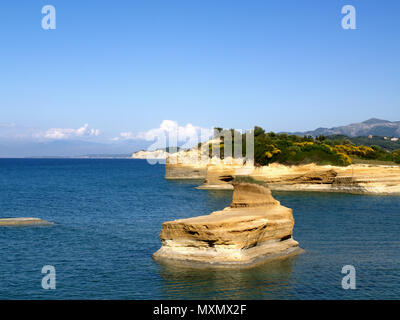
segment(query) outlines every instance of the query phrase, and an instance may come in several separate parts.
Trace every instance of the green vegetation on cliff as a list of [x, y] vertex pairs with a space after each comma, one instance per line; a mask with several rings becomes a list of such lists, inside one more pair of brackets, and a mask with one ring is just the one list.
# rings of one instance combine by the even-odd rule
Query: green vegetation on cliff
[[345, 166], [351, 164], [351, 160], [348, 154], [341, 149], [336, 148], [322, 139], [314, 139], [310, 136], [301, 137], [294, 135], [280, 134], [276, 134], [272, 132], [266, 133], [261, 127], [256, 127], [254, 132], [255, 140], [255, 163], [258, 165], [267, 165], [274, 162], [290, 165], [313, 163], [322, 164], [320, 165], [328, 164], [340, 166]]
[[[324, 165], [346, 166], [352, 164], [352, 158], [354, 162], [368, 161], [391, 162], [400, 163], [400, 148], [392, 152], [377, 145], [372, 145], [368, 146], [356, 144], [346, 136], [321, 136], [314, 138], [311, 136], [301, 136], [285, 134], [277, 134], [273, 132], [266, 132], [262, 127], [254, 127], [254, 150], [255, 164], [262, 166], [275, 162], [290, 165], [313, 163]], [[218, 153], [215, 152], [215, 146], [209, 146], [211, 155], [219, 154], [222, 159], [224, 156], [225, 138], [230, 135], [233, 141], [233, 137], [241, 134], [232, 129], [230, 130], [223, 130], [217, 127], [216, 131], [221, 137]], [[241, 135], [242, 141], [242, 151], [240, 155], [245, 155], [246, 145], [246, 134]], [[232, 154], [235, 154], [235, 145], [232, 141]], [[360, 140], [364, 140], [359, 137]]]
[[233, 178], [232, 183], [241, 184], [249, 183], [252, 184], [257, 184], [263, 186], [268, 187], [268, 185], [265, 181], [259, 180], [249, 176], [239, 175], [237, 175]]
[[326, 137], [326, 138], [330, 140], [338, 142], [341, 141], [349, 141], [355, 145], [358, 146], [362, 145], [367, 146], [377, 146], [381, 147], [381, 148], [389, 151], [393, 151], [400, 148], [400, 142], [398, 141], [391, 141], [390, 137], [373, 136], [371, 137], [364, 136], [356, 137], [348, 137], [344, 135], [330, 135]]

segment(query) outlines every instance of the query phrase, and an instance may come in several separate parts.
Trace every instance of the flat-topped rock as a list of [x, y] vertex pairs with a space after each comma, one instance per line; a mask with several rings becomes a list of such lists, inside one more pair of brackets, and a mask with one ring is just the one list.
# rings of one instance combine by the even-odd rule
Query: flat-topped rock
[[21, 226], [40, 225], [50, 225], [54, 223], [48, 221], [37, 218], [27, 217], [21, 217], [19, 218], [0, 218], [0, 227], [3, 226]]
[[162, 246], [153, 256], [155, 260], [166, 261], [176, 261], [193, 264], [221, 266], [250, 266], [263, 261], [287, 256], [299, 253], [301, 250], [298, 246], [298, 242], [292, 238], [294, 222], [292, 210], [283, 206], [273, 198], [270, 191], [267, 187], [251, 183], [234, 184], [233, 200], [231, 206], [219, 211], [206, 215], [185, 219], [176, 220], [163, 223], [160, 235]]

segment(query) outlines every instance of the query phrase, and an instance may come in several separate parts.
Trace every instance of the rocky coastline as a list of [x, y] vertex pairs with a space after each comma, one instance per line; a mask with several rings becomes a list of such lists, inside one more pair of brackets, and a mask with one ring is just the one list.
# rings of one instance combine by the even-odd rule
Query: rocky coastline
[[[211, 189], [232, 190], [233, 188], [229, 182], [232, 177], [246, 175], [265, 182], [271, 190], [282, 191], [338, 192], [358, 194], [393, 195], [400, 195], [400, 166], [390, 165], [379, 165], [355, 164], [345, 167], [327, 165], [323, 166], [314, 164], [286, 166], [279, 164], [272, 164], [268, 166], [259, 167], [255, 167], [233, 164], [226, 164], [222, 162], [218, 164], [206, 164], [201, 166], [196, 165], [197, 174], [195, 175], [196, 179], [202, 179], [203, 183], [196, 188], [203, 189]], [[194, 166], [187, 162], [184, 167], [180, 167], [180, 175], [188, 179], [192, 176]], [[166, 169], [166, 176], [170, 179], [181, 179], [175, 172], [175, 168], [180, 164], [170, 164]]]

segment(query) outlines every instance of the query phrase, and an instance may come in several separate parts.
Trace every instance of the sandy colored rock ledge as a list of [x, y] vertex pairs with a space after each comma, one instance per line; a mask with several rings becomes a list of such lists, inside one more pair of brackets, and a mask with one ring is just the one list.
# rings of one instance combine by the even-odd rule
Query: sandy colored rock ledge
[[292, 238], [294, 221], [291, 209], [281, 206], [279, 202], [273, 198], [269, 189], [260, 185], [248, 183], [234, 184], [233, 200], [230, 206], [220, 211], [213, 212], [209, 215], [200, 216], [187, 219], [181, 219], [163, 223], [160, 238], [163, 246], [153, 255], [154, 259], [161, 261], [175, 261], [192, 265], [232, 267], [245, 266], [253, 266], [267, 260], [291, 256], [302, 251], [298, 246], [298, 242]]
[[204, 180], [204, 179], [206, 175], [206, 170], [207, 170], [206, 166], [198, 165], [194, 166], [178, 164], [172, 164], [166, 163], [165, 179], [176, 180], [190, 179], [195, 180]]
[[[291, 166], [287, 166], [279, 164], [272, 164], [268, 166], [260, 167], [247, 168], [243, 166], [220, 164], [218, 165], [207, 165], [205, 172], [204, 183], [196, 188], [201, 189], [208, 189], [221, 190], [232, 189], [229, 177], [234, 177], [240, 175], [247, 175], [256, 179], [266, 182], [271, 190], [284, 191], [340, 192], [358, 194], [400, 195], [400, 166], [355, 164], [345, 167], [330, 166], [330, 165], [323, 166], [314, 164]], [[181, 167], [180, 175], [188, 177], [192, 175], [191, 169]], [[174, 165], [170, 165], [166, 170], [166, 175], [174, 170]]]
[[22, 226], [41, 225], [50, 225], [54, 223], [48, 221], [37, 218], [26, 217], [22, 217], [20, 218], [0, 218], [0, 227], [3, 226]]

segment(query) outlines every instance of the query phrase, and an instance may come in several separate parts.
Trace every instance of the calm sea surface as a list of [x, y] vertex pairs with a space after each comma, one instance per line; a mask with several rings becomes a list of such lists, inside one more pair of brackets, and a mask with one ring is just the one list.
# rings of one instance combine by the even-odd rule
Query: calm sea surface
[[[151, 255], [160, 247], [159, 232], [163, 221], [211, 213], [228, 205], [233, 194], [229, 191], [195, 190], [200, 181], [185, 182], [164, 180], [164, 165], [150, 165], [144, 160], [28, 159], [0, 159], [0, 217], [37, 217], [55, 222], [52, 227], [0, 227], [0, 299], [393, 299], [400, 298], [400, 197], [333, 194], [275, 192], [274, 196], [284, 205], [293, 209], [295, 220], [294, 237], [307, 252], [296, 257], [246, 270], [198, 270], [185, 267], [162, 266], [153, 261]], [[341, 286], [343, 265], [353, 265], [356, 269], [356, 290], [343, 290]], [[56, 290], [44, 290], [41, 286], [43, 265], [53, 265], [56, 270]]]

